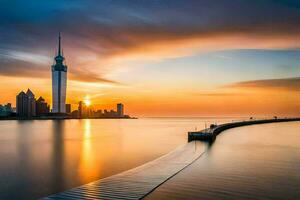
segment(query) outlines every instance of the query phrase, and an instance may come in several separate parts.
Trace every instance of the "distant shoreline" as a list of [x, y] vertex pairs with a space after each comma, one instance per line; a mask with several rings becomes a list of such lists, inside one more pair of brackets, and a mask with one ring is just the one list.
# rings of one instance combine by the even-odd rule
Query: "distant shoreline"
[[139, 119], [136, 117], [97, 117], [81, 118], [63, 117], [54, 116], [51, 116], [47, 117], [33, 117], [29, 118], [11, 117], [0, 117], [0, 121], [4, 121], [6, 120], [8, 121], [13, 120], [18, 121], [41, 120], [63, 120], [82, 119]]

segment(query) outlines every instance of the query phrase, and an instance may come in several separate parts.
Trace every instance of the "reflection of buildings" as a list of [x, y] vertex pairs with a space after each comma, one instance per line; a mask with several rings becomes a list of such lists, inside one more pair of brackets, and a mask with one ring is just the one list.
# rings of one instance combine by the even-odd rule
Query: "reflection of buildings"
[[52, 193], [56, 193], [62, 190], [61, 189], [61, 188], [65, 188], [65, 181], [66, 179], [64, 166], [65, 168], [65, 144], [64, 140], [65, 132], [65, 121], [63, 120], [53, 120], [52, 122], [51, 120], [52, 126], [52, 148], [51, 146], [52, 153], [51, 162], [51, 166], [50, 166], [52, 171], [51, 174], [51, 181], [52, 185], [51, 187], [53, 191], [50, 192]]
[[61, 49], [61, 38], [59, 34], [58, 52], [57, 56], [55, 58], [55, 62], [56, 62], [52, 67], [52, 112], [55, 113], [65, 113], [66, 111], [66, 97], [67, 77], [67, 67], [64, 63], [65, 58], [63, 57]]

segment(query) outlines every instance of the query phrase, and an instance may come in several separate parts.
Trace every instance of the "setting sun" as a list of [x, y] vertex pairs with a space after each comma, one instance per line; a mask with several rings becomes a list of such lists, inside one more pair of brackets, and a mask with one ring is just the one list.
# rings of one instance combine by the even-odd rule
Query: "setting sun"
[[91, 105], [91, 101], [88, 99], [86, 99], [85, 98], [84, 103], [86, 106], [90, 106]]

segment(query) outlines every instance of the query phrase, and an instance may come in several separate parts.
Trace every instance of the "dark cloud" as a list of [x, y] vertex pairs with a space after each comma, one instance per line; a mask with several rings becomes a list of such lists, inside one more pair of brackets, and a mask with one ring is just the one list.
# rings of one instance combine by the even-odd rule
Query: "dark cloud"
[[[147, 45], [168, 41], [175, 41], [198, 37], [208, 37], [221, 35], [241, 34], [258, 37], [262, 36], [267, 38], [275, 36], [286, 37], [297, 37], [300, 33], [300, 6], [296, 1], [256, 0], [251, 1], [237, 0], [208, 1], [204, 0], [168, 0], [164, 1], [158, 0], [147, 1], [143, 0], [110, 0], [104, 1], [88, 0], [84, 1], [74, 0], [64, 0], [42, 1], [30, 0], [26, 1], [16, 0], [2, 0], [0, 4], [0, 48], [40, 54], [52, 55], [55, 48], [57, 31], [62, 31], [65, 51], [78, 55], [84, 52], [90, 52], [97, 53], [99, 57], [127, 53], [136, 48], [142, 49]], [[0, 74], [20, 74], [27, 75], [28, 72], [13, 70], [21, 67], [19, 61], [12, 61], [10, 69], [6, 69], [5, 63], [0, 62]], [[74, 77], [84, 80], [88, 80], [86, 73], [80, 74], [86, 66], [77, 65], [81, 70], [74, 70]], [[102, 80], [101, 75], [91, 77], [91, 80]], [[76, 57], [69, 56], [68, 61], [72, 60]], [[23, 63], [23, 68], [30, 63]]]
[[[0, 74], [5, 76], [18, 77], [42, 78], [50, 78], [51, 64], [39, 63], [30, 62], [22, 60], [9, 60], [1, 59], [0, 62]], [[101, 75], [90, 72], [86, 70], [81, 70], [74, 68], [70, 70], [69, 69], [68, 76], [69, 76], [71, 80], [86, 82], [104, 83], [115, 84], [119, 84], [118, 82], [111, 80], [106, 79], [101, 77]]]
[[48, 69], [39, 65], [30, 62], [22, 61], [16, 61], [12, 62], [0, 62], [0, 74], [5, 76], [24, 77], [33, 77], [44, 78], [48, 76], [49, 76], [49, 72], [50, 68], [49, 66]]
[[281, 89], [291, 91], [300, 91], [300, 77], [293, 77], [293, 78], [273, 79], [257, 80], [241, 82], [235, 83], [227, 86], [225, 87], [236, 88], [253, 88], [272, 89]]
[[72, 70], [69, 74], [70, 78], [73, 80], [81, 81], [86, 82], [97, 82], [104, 83], [117, 84], [121, 84], [116, 81], [111, 80], [107, 79], [104, 78], [94, 73], [87, 71], [76, 70]]

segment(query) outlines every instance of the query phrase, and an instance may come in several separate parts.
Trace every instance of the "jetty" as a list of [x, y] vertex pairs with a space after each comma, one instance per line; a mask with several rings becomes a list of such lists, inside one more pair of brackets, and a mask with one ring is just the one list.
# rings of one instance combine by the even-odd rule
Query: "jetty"
[[211, 124], [210, 127], [200, 131], [196, 131], [188, 132], [188, 142], [195, 140], [198, 140], [211, 142], [215, 140], [218, 134], [225, 130], [238, 127], [252, 125], [261, 124], [272, 123], [287, 122], [296, 121], [300, 121], [300, 118], [274, 118], [272, 119], [250, 120], [227, 123], [218, 125], [214, 124]]

